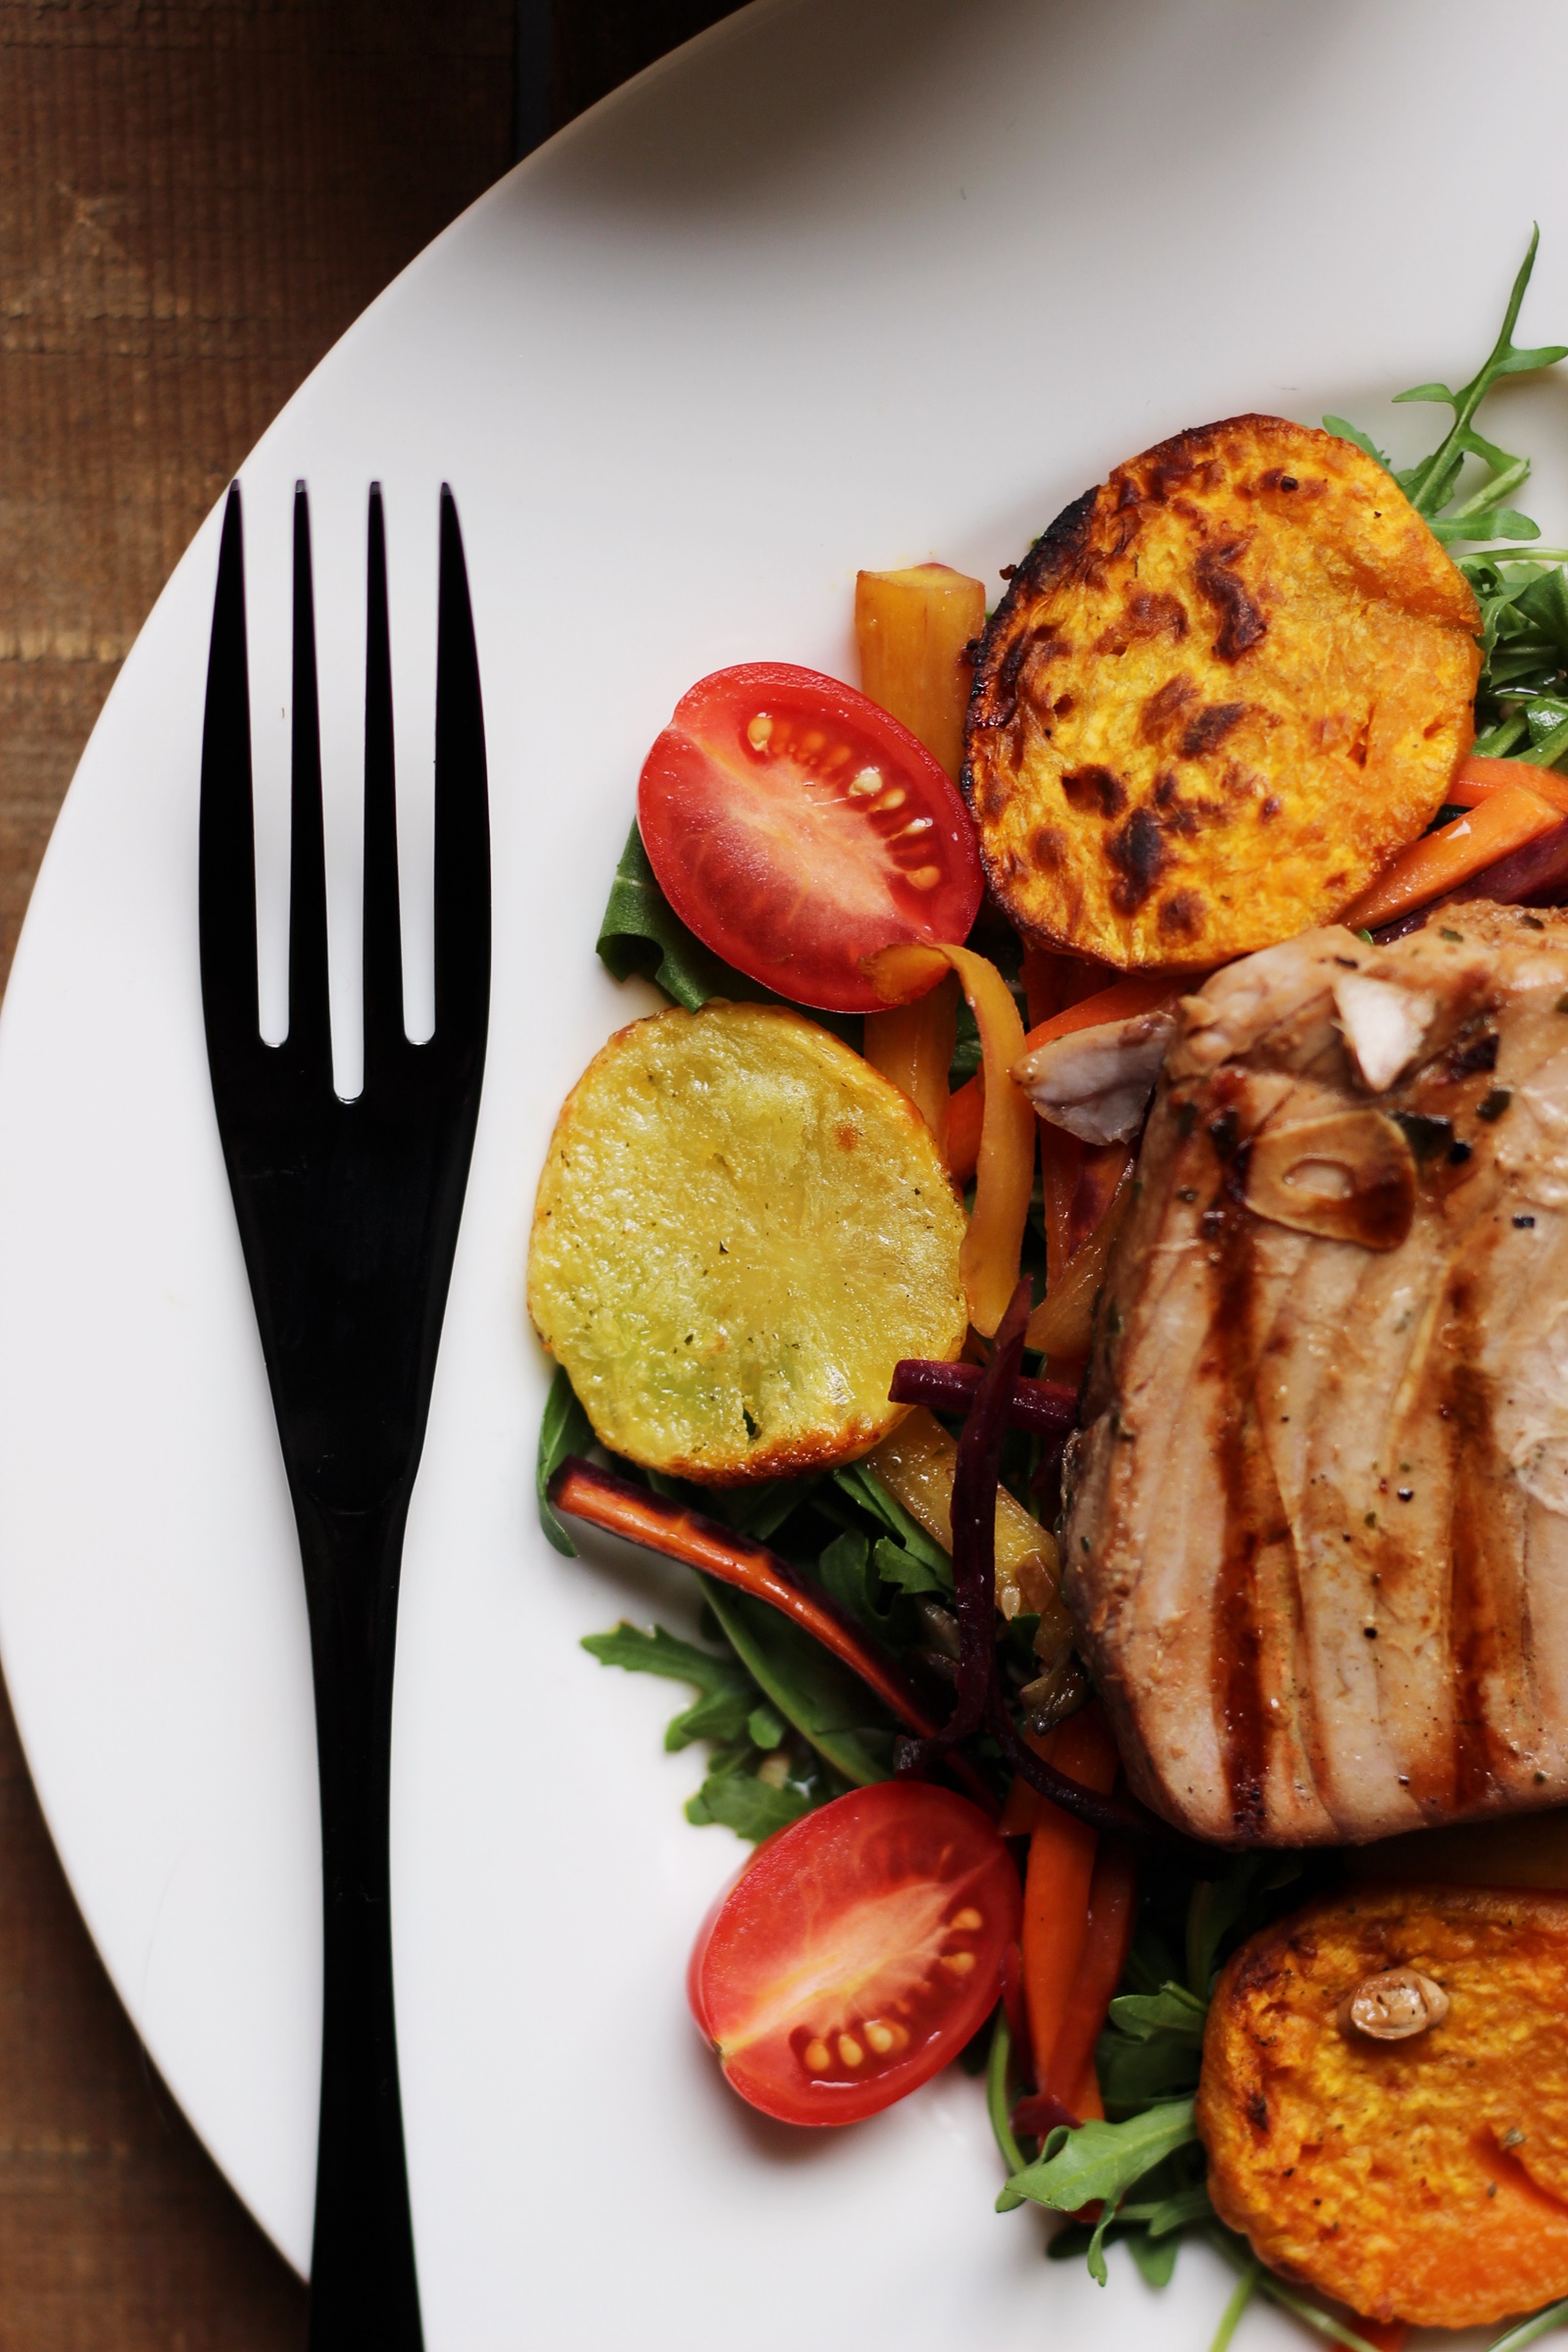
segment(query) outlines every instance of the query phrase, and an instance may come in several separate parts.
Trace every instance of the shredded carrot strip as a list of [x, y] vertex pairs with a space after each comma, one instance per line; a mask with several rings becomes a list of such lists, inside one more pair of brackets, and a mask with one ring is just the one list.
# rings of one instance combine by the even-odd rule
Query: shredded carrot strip
[[1126, 975], [1109, 987], [1082, 999], [1050, 1016], [1029, 1031], [1024, 1040], [1024, 1052], [1030, 1052], [1054, 1039], [1107, 1022], [1133, 1018], [1181, 994], [1198, 989], [1204, 975], [1200, 973], [1174, 975], [1168, 972], [1145, 972]]
[[[1099, 1835], [1044, 1798], [1037, 1798], [1026, 1879], [1022, 1946], [1024, 1985], [1037, 2081], [1043, 2088], [1079, 1971], [1089, 1934], [1089, 1897]], [[1104, 1794], [1113, 1788], [1119, 1762], [1115, 1741], [1102, 1708], [1097, 1699], [1041, 1742], [1038, 1751], [1066, 1776]], [[1072, 2084], [1069, 2097], [1085, 2097], [1086, 2084]]]
[[983, 1129], [985, 1096], [983, 1075], [977, 1073], [949, 1098], [948, 1112], [947, 1166], [953, 1181], [960, 1187], [967, 1185], [976, 1173]]
[[980, 1032], [985, 1079], [985, 1098], [974, 1204], [963, 1245], [960, 1268], [974, 1329], [988, 1337], [995, 1332], [1017, 1285], [1022, 1243], [1033, 1177], [1036, 1120], [1031, 1106], [1010, 1073], [1024, 1047], [1023, 1026], [1010, 991], [993, 963], [961, 946], [893, 945], [865, 960], [863, 967], [875, 990], [890, 1004], [902, 1003], [929, 984], [938, 957], [956, 971]]
[[1462, 764], [1446, 797], [1450, 804], [1471, 808], [1504, 788], [1519, 787], [1549, 803], [1560, 813], [1568, 814], [1568, 777], [1526, 761], [1472, 755]]
[[867, 1684], [909, 1731], [928, 1737], [939, 1727], [894, 1661], [880, 1652], [824, 1595], [807, 1589], [781, 1557], [753, 1540], [575, 1456], [567, 1456], [550, 1484], [550, 1499], [556, 1509], [685, 1564], [768, 1603], [793, 1621]]
[[957, 982], [951, 973], [938, 987], [912, 1002], [866, 1015], [864, 1023], [864, 1058], [907, 1095], [921, 1112], [946, 1162], [948, 1158], [949, 1095], [948, 1076], [956, 1036]]
[[1349, 928], [1374, 929], [1437, 898], [1558, 823], [1558, 811], [1533, 791], [1512, 782], [1487, 795], [1472, 811], [1413, 843], [1398, 854], [1368, 890], [1344, 910], [1339, 919]]

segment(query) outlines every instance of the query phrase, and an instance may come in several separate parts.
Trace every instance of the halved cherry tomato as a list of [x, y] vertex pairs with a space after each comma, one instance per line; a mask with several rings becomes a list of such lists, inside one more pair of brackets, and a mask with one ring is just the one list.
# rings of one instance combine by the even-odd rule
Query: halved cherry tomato
[[862, 695], [837, 680], [794, 665], [759, 662], [711, 673], [687, 693], [648, 756], [640, 780], [638, 811], [642, 839], [661, 885], [680, 918], [708, 947], [749, 977], [803, 1004], [840, 1011], [870, 1011], [882, 1003], [858, 969], [861, 958], [893, 943], [963, 942], [979, 908], [983, 884], [974, 827], [956, 790], [914, 735]]
[[710, 1914], [699, 1936], [688, 1973], [688, 1995], [696, 2022], [716, 2049], [730, 2084], [750, 2103], [782, 2121], [810, 2126], [851, 2123], [888, 2106], [930, 2078], [964, 2046], [997, 2001], [1002, 1954], [1020, 1935], [1021, 1893], [1017, 1871], [995, 1828], [973, 1803], [942, 1788], [907, 1783], [881, 1783], [850, 1792], [774, 1835]]

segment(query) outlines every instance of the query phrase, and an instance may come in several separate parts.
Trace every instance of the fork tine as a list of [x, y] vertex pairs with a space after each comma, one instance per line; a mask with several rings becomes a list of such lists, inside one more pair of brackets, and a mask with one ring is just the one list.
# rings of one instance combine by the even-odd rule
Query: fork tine
[[255, 859], [241, 504], [237, 482], [228, 491], [220, 540], [203, 730], [199, 836], [199, 937], [204, 1012], [214, 1075], [259, 1044]]
[[288, 1049], [290, 1056], [307, 1076], [330, 1075], [331, 1061], [321, 780], [309, 507], [305, 483], [296, 483], [293, 522], [293, 615]]
[[371, 483], [368, 512], [364, 837], [364, 994], [365, 1082], [368, 1090], [393, 1062], [405, 1044], [399, 895], [393, 718], [383, 502], [379, 483]]
[[440, 563], [436, 714], [434, 901], [435, 1044], [459, 1054], [483, 1046], [488, 1012], [491, 951], [490, 852], [484, 733], [477, 660], [461, 528], [450, 487], [442, 485], [440, 509]]

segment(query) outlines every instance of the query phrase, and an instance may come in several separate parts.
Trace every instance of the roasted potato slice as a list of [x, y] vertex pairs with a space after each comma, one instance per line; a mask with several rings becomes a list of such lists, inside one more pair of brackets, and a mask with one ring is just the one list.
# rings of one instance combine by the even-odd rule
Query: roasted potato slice
[[1120, 966], [1208, 967], [1332, 919], [1431, 818], [1472, 738], [1479, 612], [1469, 585], [1388, 474], [1353, 444], [1280, 418], [1251, 415], [1189, 431], [1127, 463], [1062, 514], [1031, 550], [986, 632], [969, 709], [965, 780], [993, 891], [1029, 938]]
[[1276, 2272], [1302, 2280], [1372, 2318], [1452, 2328], [1491, 2323], [1568, 2294], [1568, 1900], [1544, 1893], [1429, 1886], [1356, 1889], [1314, 1905], [1254, 1936], [1227, 1966], [1209, 2009], [1197, 2112], [1215, 2209]]
[[902, 1356], [956, 1357], [968, 1324], [958, 1262], [965, 1222], [926, 1124], [906, 1096], [834, 1037], [790, 1010], [715, 1003], [695, 1013], [671, 1008], [617, 1033], [591, 1063], [561, 1112], [537, 1195], [528, 1275], [528, 1308], [607, 1447], [654, 1470], [724, 1486], [854, 1459], [889, 1432], [906, 1410], [887, 1400], [893, 1366]]

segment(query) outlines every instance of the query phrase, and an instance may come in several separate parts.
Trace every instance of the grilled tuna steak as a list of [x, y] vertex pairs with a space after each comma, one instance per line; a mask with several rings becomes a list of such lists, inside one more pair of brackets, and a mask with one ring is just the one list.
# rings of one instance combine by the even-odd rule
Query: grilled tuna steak
[[1136, 1788], [1167, 1818], [1205, 1839], [1279, 1844], [1370, 1839], [1414, 1826], [1568, 1800], [1568, 916], [1474, 904], [1382, 949], [1341, 928], [1319, 930], [1232, 965], [1185, 1001], [1141, 1155], [1139, 1193], [1106, 1276], [1082, 1433], [1073, 1446], [1064, 1549], [1068, 1596]]

